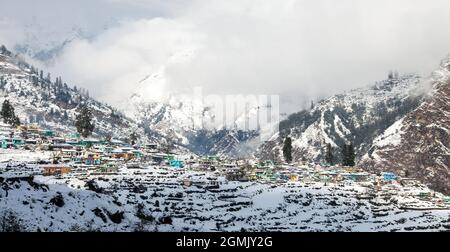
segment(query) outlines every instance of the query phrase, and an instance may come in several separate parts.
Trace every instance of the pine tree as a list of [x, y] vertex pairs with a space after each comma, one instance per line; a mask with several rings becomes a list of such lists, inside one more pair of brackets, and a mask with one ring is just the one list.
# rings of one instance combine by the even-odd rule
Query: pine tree
[[347, 166], [351, 166], [351, 167], [355, 166], [355, 155], [354, 148], [352, 143], [348, 144], [344, 144], [342, 151], [342, 165]]
[[352, 166], [351, 167], [355, 166], [355, 153], [354, 148], [352, 143], [351, 142], [348, 146], [348, 166]]
[[10, 106], [11, 106], [9, 102], [9, 100], [5, 100], [2, 105], [1, 113], [0, 114], [3, 119], [4, 123], [7, 123], [7, 121], [10, 116], [11, 111], [10, 110]]
[[13, 126], [17, 126], [20, 125], [20, 120], [15, 114], [14, 108], [13, 107], [9, 101], [10, 100], [5, 100], [2, 105], [2, 108], [0, 112], [0, 116], [3, 118], [3, 122], [9, 124]]
[[5, 82], [3, 75], [1, 78], [0, 76], [0, 88], [3, 89], [6, 84], [6, 80]]
[[391, 80], [394, 78], [394, 74], [392, 70], [390, 70], [388, 74], [388, 79]]
[[3, 45], [1, 45], [0, 48], [0, 52], [1, 54], [5, 54], [5, 53], [7, 50], [5, 46]]
[[77, 129], [78, 133], [80, 133], [83, 137], [87, 137], [91, 135], [95, 127], [93, 123], [93, 115], [91, 109], [87, 106], [89, 105], [83, 105], [80, 112], [77, 116], [75, 121], [75, 125]]
[[12, 118], [11, 125], [15, 126], [19, 126], [21, 123], [19, 117], [15, 116]]
[[326, 149], [326, 154], [325, 159], [326, 157], [326, 161], [329, 165], [333, 165], [333, 158], [332, 147], [330, 143], [328, 143]]
[[133, 132], [130, 136], [130, 144], [133, 145], [135, 144], [138, 138], [138, 134], [137, 136], [136, 132]]
[[66, 110], [65, 112], [64, 110], [63, 114], [63, 118], [64, 120], [68, 120], [69, 118]]
[[347, 166], [348, 164], [348, 145], [346, 144], [344, 144], [342, 148], [341, 153], [342, 164], [343, 166]]
[[292, 161], [292, 139], [290, 137], [286, 137], [284, 142], [283, 151], [283, 155], [286, 162], [289, 163]]

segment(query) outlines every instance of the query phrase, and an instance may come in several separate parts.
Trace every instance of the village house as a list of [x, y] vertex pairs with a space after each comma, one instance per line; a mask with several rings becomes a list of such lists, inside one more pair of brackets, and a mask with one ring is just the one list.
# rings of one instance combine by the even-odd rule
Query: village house
[[39, 131], [39, 134], [42, 136], [40, 137], [51, 138], [55, 136], [55, 132], [52, 130], [47, 129]]
[[72, 169], [71, 168], [70, 166], [63, 164], [51, 164], [47, 165], [44, 165], [40, 167], [43, 169], [43, 174], [44, 176], [55, 175], [59, 175], [63, 174], [70, 173]]
[[144, 153], [140, 150], [134, 149], [130, 151], [133, 153], [133, 158], [141, 159], [144, 155]]
[[100, 151], [92, 150], [88, 151], [85, 151], [83, 155], [83, 163], [87, 165], [100, 165], [102, 160], [101, 153]]
[[55, 144], [50, 144], [49, 146], [49, 150], [55, 151], [68, 150], [74, 149], [74, 146], [66, 143], [53, 143]]
[[179, 168], [183, 168], [184, 166], [184, 165], [183, 161], [175, 159], [173, 159], [169, 161], [169, 165], [172, 167]]
[[391, 172], [384, 172], [380, 175], [382, 175], [383, 179], [385, 182], [389, 182], [396, 181], [398, 179], [396, 175], [397, 174], [395, 174]]
[[79, 141], [79, 145], [86, 147], [92, 146], [100, 144], [104, 144], [105, 143], [97, 139], [93, 138], [85, 138], [87, 139], [82, 139]]
[[67, 139], [66, 141], [66, 145], [67, 144], [74, 146], [80, 146], [79, 140], [77, 139]]
[[168, 156], [167, 154], [159, 153], [154, 153], [156, 154], [151, 154], [151, 160], [154, 165], [159, 165], [163, 163], [164, 161], [165, 160], [166, 160]]
[[96, 150], [97, 149], [102, 152], [104, 156], [111, 156], [112, 152], [115, 149], [112, 146], [102, 145], [98, 146], [96, 146]]
[[119, 159], [127, 161], [133, 159], [134, 157], [134, 155], [132, 151], [131, 152], [132, 148], [127, 148], [123, 147], [125, 148], [118, 148], [114, 149], [111, 153], [111, 157], [115, 159]]
[[32, 138], [27, 138], [29, 139], [25, 139], [25, 144], [28, 145], [36, 145], [42, 142], [41, 141], [40, 139]]
[[149, 143], [145, 144], [143, 148], [145, 152], [152, 153], [154, 153], [158, 152], [157, 145], [158, 144], [152, 143]]
[[198, 168], [202, 170], [215, 170], [218, 165], [219, 165], [220, 159], [216, 156], [207, 156], [198, 160]]
[[5, 149], [10, 148], [17, 148], [25, 144], [24, 140], [21, 138], [17, 136], [12, 136], [14, 137], [1, 137], [0, 140], [0, 144], [1, 148]]
[[257, 164], [257, 167], [261, 169], [273, 169], [275, 166], [273, 162], [274, 161], [268, 160], [264, 160]]
[[113, 174], [117, 174], [118, 170], [118, 168], [116, 164], [112, 163], [107, 163], [100, 165], [95, 172], [91, 173], [93, 175], [104, 175]]
[[13, 132], [13, 130], [11, 126], [2, 122], [0, 122], [0, 136], [10, 136], [11, 132]]
[[14, 148], [14, 145], [11, 139], [6, 137], [1, 139], [0, 140], [0, 144], [1, 148], [6, 149], [10, 148]]
[[70, 162], [81, 163], [82, 159], [83, 152], [81, 150], [73, 149], [61, 149], [58, 154], [59, 157], [62, 162]]

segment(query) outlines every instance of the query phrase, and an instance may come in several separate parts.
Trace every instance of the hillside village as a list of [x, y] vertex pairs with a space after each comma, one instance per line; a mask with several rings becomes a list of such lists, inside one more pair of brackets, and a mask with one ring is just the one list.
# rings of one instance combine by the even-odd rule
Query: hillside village
[[66, 134], [40, 128], [34, 125], [20, 125], [15, 128], [1, 123], [0, 176], [0, 213], [7, 222], [3, 231], [284, 231], [408, 231], [416, 230], [450, 231], [450, 197], [434, 192], [416, 180], [403, 178], [391, 172], [372, 174], [355, 167], [332, 166], [310, 163], [275, 163], [269, 160], [235, 160], [223, 157], [178, 154], [154, 144], [134, 145], [112, 139], [108, 141], [80, 137], [78, 133]]
[[[228, 181], [246, 182], [251, 181], [276, 185], [286, 183], [313, 184], [317, 182], [342, 186], [353, 183], [360, 184], [375, 191], [380, 191], [385, 187], [400, 191], [405, 187], [419, 188], [414, 196], [423, 201], [433, 202], [433, 208], [450, 209], [450, 198], [427, 189], [418, 181], [410, 178], [404, 178], [392, 172], [383, 172], [376, 174], [372, 174], [351, 164], [346, 166], [303, 162], [275, 163], [271, 160], [243, 159], [234, 159], [216, 156], [202, 156], [181, 154], [155, 144], [132, 144], [113, 139], [101, 140], [90, 137], [83, 137], [77, 132], [66, 134], [47, 129], [43, 129], [36, 125], [20, 125], [13, 127], [4, 123], [0, 123], [0, 145], [3, 150], [0, 155], [7, 156], [12, 153], [43, 153], [31, 163], [37, 164], [31, 175], [55, 176], [56, 178], [69, 177], [88, 179], [92, 176], [99, 176], [118, 175], [122, 169], [141, 170], [153, 166], [183, 171], [207, 172], [216, 177], [222, 177]], [[211, 188], [220, 188], [219, 184], [209, 180], [204, 186]], [[186, 186], [190, 186], [197, 181], [185, 180], [179, 182]], [[15, 160], [2, 158], [2, 162], [7, 164], [18, 162]]]

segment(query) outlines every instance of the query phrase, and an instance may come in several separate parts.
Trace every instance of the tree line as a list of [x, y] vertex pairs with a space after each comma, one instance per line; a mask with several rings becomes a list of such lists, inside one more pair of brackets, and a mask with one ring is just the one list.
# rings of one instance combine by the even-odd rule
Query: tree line
[[[354, 147], [352, 143], [345, 143], [341, 149], [341, 156], [340, 160], [342, 165], [351, 167], [355, 166], [355, 151]], [[282, 150], [284, 159], [287, 163], [291, 163], [293, 159], [292, 152], [292, 139], [289, 137], [285, 137]], [[334, 153], [332, 145], [328, 143], [325, 148], [325, 162], [329, 165], [334, 165], [336, 160], [333, 153]]]

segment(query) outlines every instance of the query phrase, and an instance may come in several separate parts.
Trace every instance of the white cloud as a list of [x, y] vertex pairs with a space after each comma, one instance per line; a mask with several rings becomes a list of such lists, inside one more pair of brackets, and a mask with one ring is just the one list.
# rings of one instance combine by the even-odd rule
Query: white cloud
[[[61, 74], [72, 83], [89, 88], [97, 96], [115, 104], [136, 89], [146, 90], [152, 99], [164, 93], [188, 90], [194, 86], [202, 86], [205, 92], [224, 94], [281, 94], [299, 106], [307, 98], [327, 95], [367, 84], [385, 77], [388, 69], [397, 69], [402, 72], [420, 72], [427, 75], [450, 50], [450, 17], [448, 13], [450, 2], [445, 0], [428, 1], [422, 0], [374, 1], [366, 0], [272, 1], [250, 0], [228, 1], [173, 1], [169, 2], [136, 0], [126, 4], [127, 8], [133, 5], [148, 10], [154, 7], [168, 14], [158, 18], [130, 14], [131, 18], [89, 40], [76, 40], [66, 47], [53, 70]], [[142, 82], [148, 85], [159, 85], [152, 94], [152, 88], [142, 88], [139, 83], [145, 76], [155, 74], [164, 75], [163, 82]], [[174, 58], [187, 52], [190, 56], [185, 61], [174, 63]], [[126, 5], [120, 0], [107, 0], [118, 5]]]

